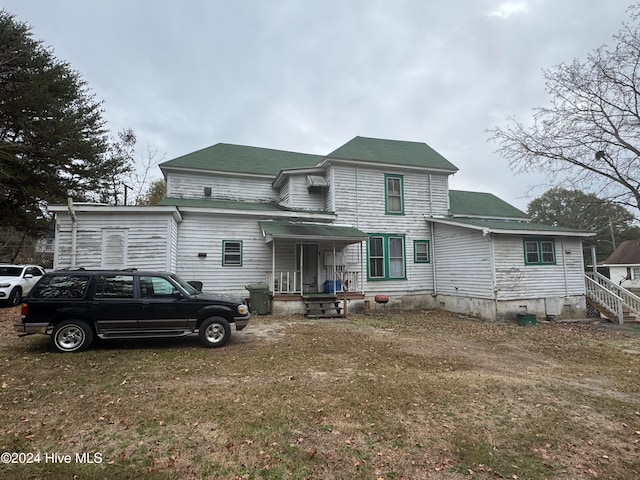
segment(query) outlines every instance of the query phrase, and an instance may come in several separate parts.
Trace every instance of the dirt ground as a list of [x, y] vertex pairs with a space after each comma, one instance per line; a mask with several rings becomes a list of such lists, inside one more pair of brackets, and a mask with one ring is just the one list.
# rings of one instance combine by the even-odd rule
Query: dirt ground
[[[543, 322], [531, 327], [492, 323], [441, 311], [386, 312], [352, 315], [349, 319], [309, 320], [303, 317], [256, 316], [244, 331], [234, 332], [228, 345], [216, 352], [201, 348], [195, 338], [172, 341], [104, 344], [79, 355], [54, 354], [42, 337], [17, 338], [11, 325], [19, 319], [19, 308], [0, 308], [0, 362], [12, 368], [0, 373], [1, 420], [0, 447], [14, 444], [63, 445], [70, 439], [85, 438], [89, 447], [99, 438], [115, 452], [136, 468], [141, 479], [148, 472], [168, 478], [279, 479], [297, 478], [398, 480], [411, 478], [458, 479], [640, 479], [640, 327], [633, 324], [618, 326], [604, 322]], [[53, 393], [61, 394], [40, 367], [51, 363], [69, 373], [67, 399], [81, 398], [84, 408], [99, 419], [110, 418], [105, 404], [115, 408], [114, 424], [79, 425], [58, 438], [58, 423], [40, 411]], [[48, 426], [35, 438], [28, 426], [37, 422]], [[101, 372], [90, 383], [82, 373], [88, 369]], [[194, 434], [207, 424], [206, 443]], [[17, 478], [34, 474], [26, 468], [13, 471]], [[214, 419], [198, 416], [210, 409], [218, 414]], [[17, 399], [26, 394], [30, 403], [23, 408]], [[171, 436], [157, 434], [159, 428], [171, 430]], [[143, 454], [131, 446], [140, 444]]]

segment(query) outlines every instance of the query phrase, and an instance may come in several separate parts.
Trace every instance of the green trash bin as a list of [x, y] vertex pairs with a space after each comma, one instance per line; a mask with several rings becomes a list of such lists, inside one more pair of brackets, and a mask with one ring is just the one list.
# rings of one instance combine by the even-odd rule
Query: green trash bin
[[257, 284], [248, 285], [245, 287], [249, 292], [249, 298], [251, 311], [256, 313], [259, 315], [265, 315], [270, 313], [271, 309], [270, 301], [271, 301], [269, 285], [263, 283], [259, 283]]

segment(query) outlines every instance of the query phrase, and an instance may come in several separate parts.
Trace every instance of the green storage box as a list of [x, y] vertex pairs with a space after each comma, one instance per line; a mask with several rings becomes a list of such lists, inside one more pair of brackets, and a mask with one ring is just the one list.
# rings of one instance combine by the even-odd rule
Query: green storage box
[[529, 314], [517, 314], [516, 317], [516, 321], [518, 325], [523, 326], [532, 325], [536, 325], [537, 323], [537, 319], [535, 315]]

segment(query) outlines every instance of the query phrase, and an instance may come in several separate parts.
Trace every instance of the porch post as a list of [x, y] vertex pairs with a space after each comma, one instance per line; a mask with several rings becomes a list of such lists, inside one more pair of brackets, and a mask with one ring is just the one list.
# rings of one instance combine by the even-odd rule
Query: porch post
[[360, 241], [360, 264], [361, 270], [360, 274], [361, 280], [360, 278], [361, 284], [361, 293], [364, 294], [364, 283], [365, 279], [364, 260], [364, 242]]
[[304, 243], [301, 243], [300, 254], [300, 277], [299, 281], [300, 283], [300, 289], [301, 295], [304, 295], [304, 264], [303, 260], [304, 256]]
[[276, 242], [275, 238], [273, 238], [272, 243], [272, 267], [271, 284], [270, 286], [272, 294], [276, 295], [275, 294], [275, 269], [276, 247]]
[[336, 251], [335, 242], [333, 242], [333, 273], [332, 277], [334, 278], [330, 279], [333, 281], [333, 293], [337, 293], [336, 285], [337, 275], [336, 255]]

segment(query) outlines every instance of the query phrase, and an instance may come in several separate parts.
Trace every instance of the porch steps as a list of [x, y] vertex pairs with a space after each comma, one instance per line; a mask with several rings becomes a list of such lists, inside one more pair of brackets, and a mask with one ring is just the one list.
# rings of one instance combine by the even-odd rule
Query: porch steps
[[305, 308], [305, 316], [309, 318], [341, 318], [345, 316], [340, 302], [335, 295], [313, 295], [309, 296], [303, 296], [303, 300]]

